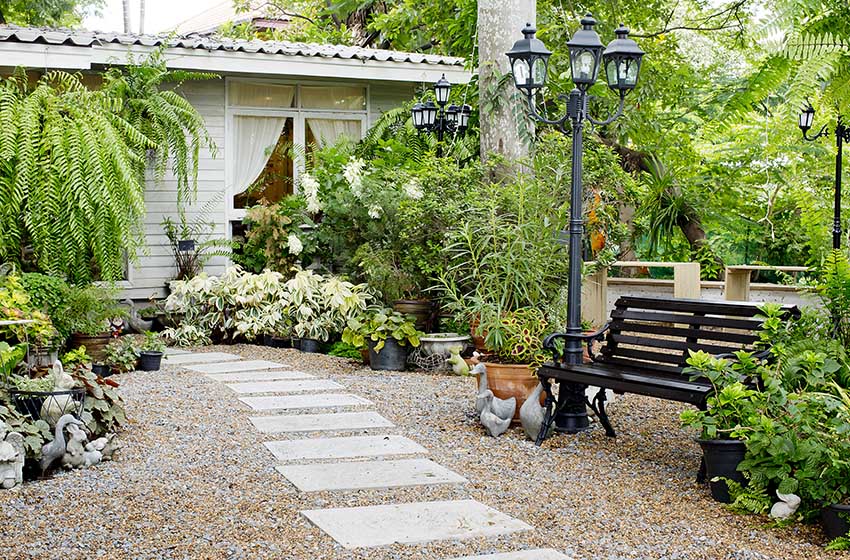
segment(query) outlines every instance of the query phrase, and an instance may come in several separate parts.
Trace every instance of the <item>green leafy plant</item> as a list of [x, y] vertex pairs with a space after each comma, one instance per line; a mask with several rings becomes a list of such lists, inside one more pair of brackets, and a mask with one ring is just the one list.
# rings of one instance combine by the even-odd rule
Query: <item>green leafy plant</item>
[[41, 311], [47, 315], [58, 332], [61, 339], [67, 339], [71, 332], [66, 320], [63, 310], [67, 304], [70, 287], [63, 278], [39, 273], [27, 272], [20, 276], [21, 284], [29, 296], [32, 307]]
[[144, 333], [144, 338], [142, 342], [138, 347], [139, 351], [158, 352], [163, 352], [166, 348], [166, 344], [158, 334], [149, 331]]
[[26, 356], [27, 346], [23, 344], [14, 346], [10, 346], [7, 342], [0, 341], [0, 378], [5, 384]]
[[92, 358], [87, 353], [86, 346], [79, 346], [79, 347], [64, 354], [61, 359], [63, 366], [69, 368], [92, 363]]
[[347, 343], [343, 341], [339, 341], [332, 344], [328, 351], [328, 355], [356, 360], [360, 361], [362, 357], [359, 349], [352, 344]]
[[31, 378], [27, 376], [11, 376], [11, 384], [19, 391], [36, 392], [51, 392], [54, 388], [54, 381], [51, 377]]
[[88, 367], [77, 367], [71, 373], [72, 377], [87, 390], [84, 409], [81, 419], [95, 438], [115, 432], [126, 425], [127, 421], [124, 401], [117, 389], [119, 384], [111, 379], [104, 379], [97, 376]]
[[542, 343], [543, 339], [550, 331], [549, 325], [542, 311], [534, 308], [523, 308], [503, 314], [497, 325], [479, 324], [479, 334], [485, 335], [485, 344], [495, 352], [496, 358], [500, 363], [521, 364], [528, 364], [534, 367], [543, 363], [549, 357], [543, 352]]
[[20, 277], [16, 275], [0, 275], [0, 321], [29, 321], [25, 323], [0, 326], [0, 340], [4, 339], [10, 342], [32, 343], [33, 345], [51, 347], [57, 344], [58, 335], [49, 317], [35, 307], [32, 303], [29, 295], [23, 287]]
[[41, 419], [34, 421], [28, 416], [22, 415], [0, 394], [0, 420], [9, 425], [11, 431], [21, 433], [24, 438], [24, 443], [27, 459], [38, 459], [41, 455], [41, 450], [43, 445], [52, 439], [51, 429], [49, 424], [45, 421]]
[[138, 361], [140, 349], [135, 340], [132, 336], [124, 336], [113, 340], [106, 346], [105, 350], [106, 360], [107, 364], [121, 372], [125, 372], [134, 370]]
[[62, 311], [68, 326], [71, 332], [87, 335], [95, 335], [110, 331], [110, 320], [126, 316], [126, 309], [118, 303], [119, 289], [104, 285], [91, 284], [84, 286], [71, 286], [68, 295], [66, 305]]
[[832, 551], [845, 551], [850, 550], [850, 537], [842, 536], [843, 537], [838, 537], [832, 540], [825, 545], [825, 550]]
[[300, 196], [288, 196], [275, 204], [253, 206], [247, 210], [244, 223], [247, 227], [244, 242], [235, 254], [235, 261], [249, 271], [258, 273], [268, 268], [287, 275], [291, 274], [293, 266], [310, 263], [315, 252], [315, 243], [312, 235], [302, 229], [301, 225], [314, 225], [307, 215], [305, 200]]
[[357, 348], [365, 348], [368, 342], [373, 342], [375, 352], [380, 352], [383, 348], [387, 339], [392, 338], [401, 346], [409, 345], [413, 347], [419, 347], [420, 339], [425, 334], [415, 328], [415, 318], [387, 309], [382, 309], [366, 315], [365, 318], [353, 317], [348, 319], [347, 325], [342, 334], [342, 341]]
[[731, 511], [742, 514], [754, 514], [758, 515], [767, 513], [770, 509], [773, 503], [773, 498], [769, 495], [767, 485], [763, 479], [759, 479], [755, 481], [749, 479], [747, 486], [742, 486], [739, 482], [726, 478], [720, 477], [726, 484], [730, 495], [731, 501], [727, 506]]
[[[186, 280], [196, 276], [210, 259], [217, 256], [224, 257], [231, 257], [230, 244], [226, 239], [213, 237], [215, 233], [217, 224], [210, 216], [221, 205], [221, 196], [216, 196], [200, 208], [192, 221], [187, 218], [186, 210], [182, 204], [177, 207], [178, 216], [176, 221], [169, 216], [165, 217], [161, 223], [165, 235], [168, 240], [176, 265], [176, 270], [175, 280]], [[193, 241], [195, 245], [189, 250], [181, 250], [180, 241]]]

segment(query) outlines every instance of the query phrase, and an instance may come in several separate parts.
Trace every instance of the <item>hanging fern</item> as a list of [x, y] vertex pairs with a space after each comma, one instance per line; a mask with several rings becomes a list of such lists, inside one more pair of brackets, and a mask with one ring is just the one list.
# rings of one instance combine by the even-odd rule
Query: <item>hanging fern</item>
[[132, 256], [143, 241], [142, 219], [144, 215], [144, 174], [150, 150], [155, 154], [156, 177], [162, 178], [170, 160], [182, 201], [189, 198], [196, 180], [199, 150], [204, 144], [214, 150], [199, 114], [177, 93], [157, 89], [169, 74], [157, 60], [130, 67], [123, 72], [109, 70], [104, 88], [94, 91], [85, 88], [79, 76], [61, 72], [48, 72], [31, 88], [22, 69], [0, 84], [0, 261], [13, 262], [79, 282], [95, 279], [114, 280], [123, 277], [126, 255]]

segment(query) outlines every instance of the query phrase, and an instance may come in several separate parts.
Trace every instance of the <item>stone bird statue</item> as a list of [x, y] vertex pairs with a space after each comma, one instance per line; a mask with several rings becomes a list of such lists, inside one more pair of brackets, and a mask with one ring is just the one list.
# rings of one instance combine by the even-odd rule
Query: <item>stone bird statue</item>
[[[500, 399], [496, 399], [491, 390], [484, 391], [485, 405], [479, 417], [481, 423], [492, 437], [497, 437], [507, 431], [510, 425], [516, 405], [515, 397], [504, 401]], [[510, 408], [510, 414], [505, 417], [506, 409], [499, 410], [493, 406], [497, 400], [503, 403], [512, 403], [512, 408]]]
[[115, 438], [116, 434], [112, 433], [106, 436], [94, 440], [85, 445], [85, 450], [88, 452], [96, 451], [100, 452], [103, 461], [111, 460], [113, 454], [119, 447], [118, 442]]
[[780, 501], [773, 505], [770, 512], [770, 517], [777, 519], [787, 519], [794, 515], [798, 508], [801, 502], [801, 498], [793, 493], [787, 494], [783, 494], [777, 491], [776, 494]]
[[70, 414], [65, 414], [58, 419], [54, 431], [54, 440], [42, 446], [42, 457], [40, 461], [40, 466], [43, 476], [54, 462], [63, 457], [66, 451], [66, 442], [64, 430], [68, 425], [72, 424], [82, 427], [83, 423]]
[[446, 361], [451, 367], [454, 374], [461, 376], [468, 376], [470, 373], [469, 367], [465, 361], [460, 355], [462, 348], [459, 344], [450, 348], [450, 356]]
[[545, 412], [545, 407], [540, 404], [540, 397], [543, 391], [543, 387], [542, 383], [538, 383], [538, 385], [521, 406], [519, 414], [522, 426], [528, 438], [534, 441], [536, 441], [544, 420]]
[[475, 405], [476, 412], [480, 414], [486, 405], [487, 401], [484, 395], [489, 388], [486, 370], [486, 366], [482, 363], [478, 363], [472, 368], [471, 373], [479, 376], [479, 385]]
[[153, 326], [153, 321], [146, 321], [140, 318], [131, 298], [127, 298], [122, 302], [127, 305], [129, 309], [128, 317], [127, 321], [131, 329], [139, 334], [143, 334], [151, 330]]

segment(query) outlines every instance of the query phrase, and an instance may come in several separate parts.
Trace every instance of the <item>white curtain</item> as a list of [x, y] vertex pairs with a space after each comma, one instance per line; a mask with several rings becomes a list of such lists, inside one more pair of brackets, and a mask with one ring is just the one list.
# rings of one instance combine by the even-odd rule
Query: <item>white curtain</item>
[[307, 119], [306, 122], [319, 148], [336, 143], [343, 135], [354, 142], [361, 140], [361, 121], [329, 119]]
[[273, 108], [292, 108], [296, 89], [294, 85], [274, 85], [250, 82], [230, 82], [229, 87], [229, 105], [234, 106]]
[[231, 192], [237, 195], [246, 191], [260, 175], [281, 135], [287, 118], [243, 116], [235, 116], [232, 139], [233, 145], [231, 149], [233, 163], [230, 167], [230, 175], [228, 183]]

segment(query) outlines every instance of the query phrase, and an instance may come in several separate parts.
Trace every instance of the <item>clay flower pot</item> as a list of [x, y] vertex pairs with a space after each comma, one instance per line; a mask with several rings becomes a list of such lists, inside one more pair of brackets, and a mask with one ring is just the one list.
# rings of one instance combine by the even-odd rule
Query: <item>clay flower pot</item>
[[[514, 424], [519, 423], [519, 410], [540, 381], [534, 374], [535, 369], [526, 364], [506, 364], [485, 362], [489, 389], [493, 392], [494, 396], [501, 399], [508, 399], [515, 396], [517, 404], [513, 420]], [[541, 394], [541, 405], [545, 398], [545, 394]], [[480, 376], [476, 375], [476, 383], [480, 382]]]

